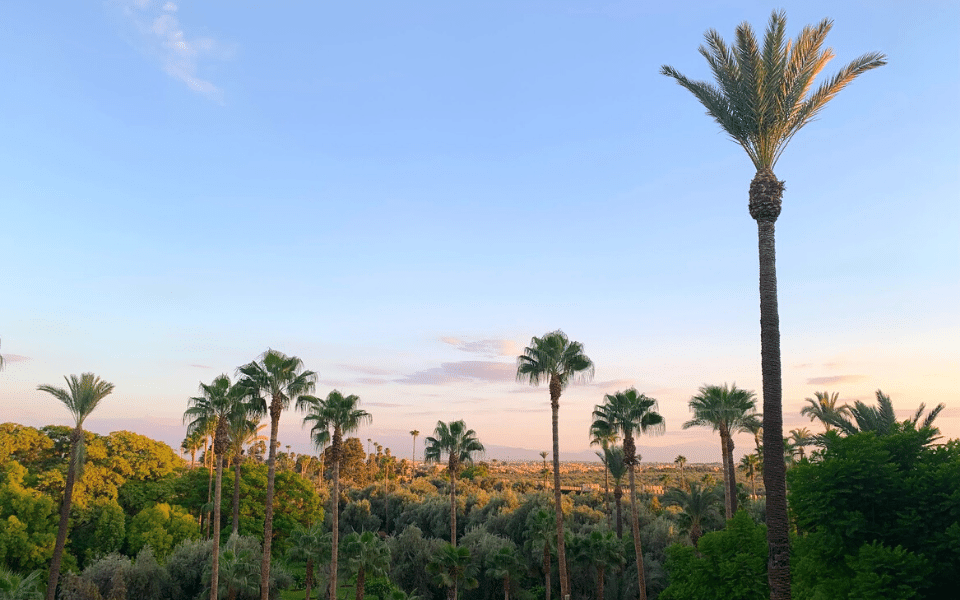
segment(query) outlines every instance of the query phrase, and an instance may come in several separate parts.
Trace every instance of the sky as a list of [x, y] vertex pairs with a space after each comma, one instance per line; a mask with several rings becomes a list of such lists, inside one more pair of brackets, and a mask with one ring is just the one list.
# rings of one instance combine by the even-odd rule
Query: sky
[[[806, 399], [823, 390], [872, 403], [876, 389], [889, 394], [903, 419], [921, 405], [947, 404], [937, 422], [946, 437], [960, 438], [960, 144], [960, 5], [954, 2], [690, 2], [667, 5], [636, 1], [296, 2], [110, 0], [93, 2], [11, 2], [0, 5], [0, 111], [6, 116], [0, 143], [0, 346], [6, 363], [0, 375], [0, 420], [32, 425], [72, 423], [66, 409], [37, 385], [63, 385], [63, 375], [93, 372], [116, 387], [84, 425], [95, 432], [130, 429], [177, 446], [185, 434], [181, 416], [200, 385], [273, 349], [298, 357], [319, 376], [316, 393], [355, 393], [374, 420], [355, 435], [391, 446], [400, 457], [414, 452], [410, 430], [421, 431], [417, 456], [437, 421], [464, 419], [498, 459], [551, 448], [549, 391], [515, 382], [516, 357], [532, 338], [560, 328], [583, 346], [597, 367], [592, 381], [567, 388], [560, 401], [560, 457], [588, 456], [590, 412], [607, 394], [633, 386], [657, 400], [667, 432], [637, 442], [645, 461], [719, 462], [719, 439], [708, 429], [682, 430], [691, 396], [706, 383], [760, 390], [757, 237], [746, 204], [753, 165], [688, 92], [658, 72], [665, 63], [696, 79], [710, 79], [706, 62], [696, 50], [711, 27], [729, 41], [743, 20], [762, 33], [774, 7], [786, 10], [789, 36], [826, 17], [835, 22], [828, 40], [836, 54], [828, 75], [867, 51], [884, 52], [890, 63], [857, 79], [792, 140], [775, 171], [787, 184], [777, 234], [785, 429], [821, 427], [798, 414]], [[310, 435], [292, 409], [281, 419], [280, 442], [298, 452], [311, 452]], [[737, 455], [753, 448], [751, 435], [737, 436]]]

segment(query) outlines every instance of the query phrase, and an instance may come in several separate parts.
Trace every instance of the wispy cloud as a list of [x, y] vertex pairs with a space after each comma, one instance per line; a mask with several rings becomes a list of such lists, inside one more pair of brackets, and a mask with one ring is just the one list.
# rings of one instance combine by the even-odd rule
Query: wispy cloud
[[827, 376], [808, 378], [806, 382], [809, 385], [813, 385], [834, 384], [857, 381], [864, 379], [864, 376], [860, 375], [838, 375], [836, 376]]
[[163, 71], [173, 78], [182, 82], [195, 92], [221, 103], [224, 95], [219, 87], [199, 74], [202, 63], [211, 60], [226, 60], [234, 54], [234, 47], [207, 36], [188, 36], [177, 15], [179, 8], [173, 1], [153, 0], [115, 0], [120, 7], [125, 17], [136, 29], [140, 39], [148, 53], [156, 56]]
[[14, 354], [2, 354], [3, 360], [10, 363], [22, 362], [32, 360], [30, 357]]
[[371, 375], [389, 375], [393, 373], [392, 371], [383, 369], [361, 365], [341, 364], [337, 364], [336, 366], [345, 370]]
[[207, 365], [197, 364], [189, 364], [190, 367], [202, 369], [211, 369], [212, 367]]
[[423, 385], [441, 385], [455, 383], [484, 382], [512, 382], [516, 374], [516, 367], [512, 364], [488, 361], [461, 361], [444, 363], [437, 367], [416, 372], [394, 381], [399, 383]]
[[440, 341], [454, 346], [459, 350], [470, 353], [480, 354], [491, 357], [504, 356], [518, 356], [520, 349], [518, 344], [512, 340], [504, 339], [488, 339], [473, 341], [467, 341], [454, 337], [442, 337]]

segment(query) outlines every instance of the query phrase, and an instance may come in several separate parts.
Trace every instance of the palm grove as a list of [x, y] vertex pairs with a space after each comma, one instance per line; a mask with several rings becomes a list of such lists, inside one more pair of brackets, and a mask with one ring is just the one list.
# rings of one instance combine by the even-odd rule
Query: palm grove
[[[660, 498], [638, 491], [638, 437], [666, 431], [655, 400], [632, 388], [606, 394], [593, 411], [588, 439], [603, 448], [604, 494], [562, 495], [559, 436], [560, 400], [568, 385], [592, 377], [594, 365], [581, 344], [558, 330], [535, 338], [517, 359], [517, 381], [546, 386], [551, 410], [553, 490], [535, 481], [509, 485], [485, 474], [476, 461], [485, 448], [464, 421], [439, 422], [425, 440], [424, 461], [446, 465], [441, 473], [416, 469], [417, 429], [410, 463], [383, 452], [363, 453], [360, 440], [348, 436], [373, 420], [356, 396], [334, 391], [315, 397], [317, 376], [297, 358], [270, 349], [257, 359], [200, 387], [184, 412], [190, 466], [148, 440], [88, 434], [82, 424], [114, 388], [91, 373], [67, 377], [67, 387], [38, 386], [69, 408], [75, 428], [3, 426], [2, 514], [0, 587], [20, 597], [40, 597], [41, 573], [46, 572], [45, 598], [276, 598], [293, 585], [308, 599], [315, 588], [328, 597], [488, 597], [600, 598], [842, 598], [880, 593], [884, 598], [943, 597], [949, 573], [960, 572], [960, 499], [943, 491], [960, 489], [960, 447], [955, 440], [940, 444], [934, 422], [943, 405], [925, 414], [922, 404], [912, 419], [897, 421], [889, 397], [877, 391], [877, 404], [838, 405], [838, 395], [819, 391], [802, 412], [825, 427], [820, 435], [801, 427], [784, 438], [774, 236], [784, 185], [772, 171], [789, 141], [845, 86], [865, 71], [885, 64], [881, 54], [864, 54], [814, 89], [813, 83], [833, 54], [823, 44], [832, 24], [827, 19], [788, 40], [784, 14], [774, 12], [760, 44], [749, 24], [738, 26], [732, 47], [712, 30], [701, 49], [716, 83], [693, 81], [666, 65], [661, 71], [695, 95], [723, 130], [746, 151], [757, 171], [749, 189], [749, 211], [759, 228], [762, 412], [757, 412], [755, 393], [729, 385], [704, 385], [688, 403], [693, 417], [682, 427], [708, 427], [719, 435], [723, 481], [684, 474], [685, 457], [677, 456], [677, 483]], [[279, 452], [278, 425], [282, 412], [301, 411], [318, 457]], [[734, 464], [734, 434], [752, 433], [756, 448]], [[232, 486], [229, 535], [224, 531], [224, 477]], [[624, 533], [622, 477], [628, 477], [629, 531]], [[922, 536], [913, 535], [918, 510], [927, 517]], [[197, 451], [208, 469], [193, 469]], [[750, 494], [736, 472], [750, 480]], [[859, 506], [848, 499], [859, 489]]]

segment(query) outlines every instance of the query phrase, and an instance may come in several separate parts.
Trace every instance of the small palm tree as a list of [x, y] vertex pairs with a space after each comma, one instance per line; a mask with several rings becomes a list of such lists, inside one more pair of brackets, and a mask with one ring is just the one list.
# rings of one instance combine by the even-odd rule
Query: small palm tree
[[317, 523], [307, 527], [299, 525], [291, 532], [289, 540], [290, 545], [287, 552], [287, 558], [292, 561], [305, 563], [305, 600], [310, 600], [311, 593], [314, 580], [314, 569], [317, 561], [323, 562], [330, 555], [331, 549], [332, 533], [324, 533], [322, 523]]
[[757, 495], [755, 478], [760, 468], [761, 462], [759, 456], [754, 453], [743, 455], [738, 467], [751, 479], [752, 498], [756, 499]]
[[611, 476], [614, 480], [614, 495], [616, 514], [616, 534], [618, 538], [622, 538], [623, 534], [622, 521], [622, 501], [623, 493], [622, 482], [628, 471], [628, 467], [625, 462], [624, 454], [622, 446], [612, 446], [604, 450], [604, 462]]
[[679, 478], [680, 476], [679, 487], [683, 490], [686, 486], [686, 482], [683, 471], [685, 465], [687, 461], [686, 457], [682, 455], [678, 455], [675, 459], [675, 463], [679, 469]]
[[0, 566], [0, 600], [40, 600], [44, 597], [40, 589], [41, 578], [41, 573], [38, 569], [25, 576], [22, 576], [14, 572], [9, 570], [5, 566]]
[[409, 432], [413, 438], [412, 468], [411, 473], [411, 481], [415, 477], [416, 471], [416, 442], [417, 438], [420, 434], [419, 430], [414, 429]]
[[330, 444], [329, 452], [332, 465], [333, 490], [331, 496], [332, 533], [331, 540], [331, 565], [329, 597], [336, 598], [339, 545], [339, 479], [340, 469], [343, 458], [343, 435], [358, 430], [360, 426], [372, 422], [372, 416], [364, 410], [357, 408], [360, 400], [356, 395], [345, 396], [337, 390], [332, 390], [324, 400], [310, 396], [304, 396], [297, 400], [298, 409], [306, 409], [307, 413], [303, 420], [304, 424], [311, 424], [311, 437], [316, 448], [321, 450]]
[[271, 429], [268, 450], [268, 462], [267, 486], [265, 499], [263, 554], [261, 566], [261, 600], [269, 600], [269, 582], [273, 521], [275, 476], [276, 472], [276, 451], [279, 444], [277, 438], [280, 418], [282, 411], [288, 408], [291, 402], [314, 391], [317, 377], [313, 371], [304, 370], [302, 360], [294, 356], [287, 356], [279, 351], [268, 349], [258, 360], [239, 367], [237, 371], [242, 377], [239, 383], [246, 389], [261, 411], [265, 413], [269, 411]]
[[[220, 579], [222, 584], [219, 588], [217, 598], [225, 598], [229, 600], [235, 600], [239, 595], [248, 596], [256, 594], [259, 588], [259, 561], [253, 549], [242, 543], [242, 537], [232, 534], [222, 549], [220, 560]], [[212, 573], [207, 573], [207, 575], [212, 577]], [[215, 598], [211, 593], [210, 598]]]
[[[617, 432], [607, 429], [595, 429], [592, 427], [590, 433], [590, 446], [600, 445], [603, 451], [595, 454], [600, 458], [604, 465], [604, 499], [606, 504], [607, 522], [607, 528], [611, 529], [611, 514], [609, 502], [609, 469], [607, 468], [605, 454], [610, 445], [616, 442], [619, 436]], [[606, 426], [605, 422], [601, 422], [600, 427]]]
[[689, 400], [689, 408], [695, 414], [692, 419], [683, 424], [683, 429], [699, 426], [707, 426], [719, 432], [721, 443], [721, 453], [723, 466], [726, 518], [732, 519], [737, 509], [737, 498], [735, 468], [733, 457], [734, 444], [732, 434], [747, 429], [747, 423], [757, 421], [755, 409], [756, 402], [754, 392], [723, 384], [723, 386], [707, 385], [701, 387], [698, 394]]
[[673, 488], [664, 495], [662, 503], [666, 506], [676, 506], [680, 507], [684, 515], [690, 538], [695, 548], [703, 532], [703, 526], [707, 520], [719, 518], [719, 513], [717, 509], [721, 496], [712, 488], [703, 488], [697, 483], [691, 483], [689, 491]]
[[640, 460], [633, 434], [647, 433], [656, 434], [663, 433], [665, 426], [664, 418], [654, 410], [657, 406], [657, 401], [640, 393], [634, 387], [605, 397], [605, 404], [596, 406], [593, 415], [594, 423], [593, 428], [607, 428], [619, 432], [623, 438], [624, 462], [628, 468], [631, 498], [632, 530], [638, 576], [639, 600], [646, 600], [646, 586], [639, 526], [638, 500], [636, 494], [635, 469]]
[[567, 571], [564, 541], [559, 460], [559, 399], [563, 390], [572, 380], [593, 378], [594, 365], [591, 359], [585, 355], [582, 343], [570, 340], [564, 332], [559, 330], [545, 334], [542, 338], [533, 337], [530, 344], [517, 359], [517, 379], [537, 386], [542, 380], [548, 383], [551, 403], [553, 448], [554, 490], [558, 559], [561, 594], [564, 598], [570, 594], [570, 585]]
[[372, 532], [366, 531], [361, 534], [355, 532], [345, 537], [343, 550], [347, 566], [355, 576], [356, 580], [355, 588], [356, 600], [364, 600], [366, 576], [377, 576], [386, 574], [390, 566], [390, 551], [384, 542]]
[[487, 555], [486, 562], [486, 572], [489, 577], [503, 580], [504, 600], [509, 600], [510, 596], [511, 582], [516, 580], [520, 575], [522, 571], [522, 564], [517, 554], [516, 547], [511, 544], [500, 548], [495, 552]]
[[447, 456], [447, 468], [451, 484], [450, 490], [451, 502], [450, 514], [451, 544], [456, 547], [456, 482], [457, 476], [463, 467], [472, 463], [475, 454], [484, 452], [484, 447], [477, 438], [474, 430], [467, 429], [464, 420], [458, 420], [447, 424], [439, 420], [435, 429], [434, 436], [426, 438], [425, 443], [424, 458], [426, 462], [441, 462], [443, 455]]
[[472, 561], [469, 549], [461, 547], [457, 547], [452, 544], [443, 544], [425, 567], [427, 572], [434, 576], [434, 580], [437, 585], [447, 588], [447, 600], [457, 600], [459, 588], [467, 590], [476, 588], [480, 585], [476, 577], [478, 568]]
[[804, 447], [812, 444], [815, 439], [808, 428], [797, 428], [790, 431], [790, 435], [785, 443], [790, 445], [794, 450], [794, 452], [799, 454], [799, 460], [803, 460], [805, 457]]
[[229, 423], [229, 453], [234, 469], [234, 481], [232, 503], [232, 535], [238, 535], [239, 529], [239, 511], [241, 468], [243, 458], [244, 448], [258, 442], [264, 442], [268, 439], [261, 433], [267, 424], [258, 424], [260, 414], [257, 406], [252, 403], [245, 403], [246, 410], [240, 410], [231, 415]]
[[556, 542], [556, 535], [554, 515], [545, 509], [539, 509], [528, 514], [526, 536], [530, 545], [534, 548], [542, 547], [542, 568], [544, 575], [545, 600], [551, 600], [551, 582], [552, 578], [551, 557], [551, 551]]
[[772, 12], [761, 47], [751, 26], [744, 22], [736, 28], [736, 46], [731, 49], [714, 29], [706, 33], [706, 44], [699, 49], [710, 66], [717, 85], [689, 79], [670, 66], [663, 66], [661, 71], [693, 94], [728, 135], [746, 151], [756, 169], [749, 191], [749, 212], [758, 224], [761, 340], [765, 460], [764, 476], [767, 493], [767, 513], [771, 600], [784, 600], [790, 598], [789, 545], [782, 421], [782, 386], [775, 250], [775, 223], [781, 211], [784, 183], [775, 176], [773, 169], [785, 148], [799, 130], [816, 118], [828, 102], [859, 75], [887, 63], [883, 54], [869, 53], [855, 60], [812, 91], [814, 81], [834, 55], [823, 43], [833, 24], [827, 18], [815, 26], [806, 26], [795, 40], [786, 39], [786, 15], [782, 12]]
[[809, 405], [802, 408], [799, 414], [809, 417], [811, 421], [818, 420], [824, 425], [826, 431], [830, 431], [832, 428], [831, 420], [837, 416], [847, 416], [850, 414], [848, 405], [837, 406], [839, 399], [839, 393], [818, 392], [814, 392], [815, 399], [807, 398], [805, 400]]
[[596, 600], [604, 600], [605, 575], [608, 569], [621, 566], [626, 562], [622, 541], [610, 530], [593, 530], [583, 541], [581, 546], [582, 558], [588, 562], [595, 568], [597, 580], [596, 587]]
[[68, 466], [57, 536], [51, 561], [46, 594], [46, 600], [54, 600], [56, 592], [69, 523], [69, 519], [73, 488], [76, 480], [82, 470], [85, 457], [85, 435], [82, 427], [85, 420], [96, 408], [102, 400], [114, 390], [114, 384], [102, 380], [92, 373], [84, 373], [79, 377], [72, 375], [65, 377], [67, 388], [60, 388], [45, 384], [38, 386], [38, 390], [51, 394], [65, 405], [74, 418], [75, 426], [71, 434], [71, 456]]

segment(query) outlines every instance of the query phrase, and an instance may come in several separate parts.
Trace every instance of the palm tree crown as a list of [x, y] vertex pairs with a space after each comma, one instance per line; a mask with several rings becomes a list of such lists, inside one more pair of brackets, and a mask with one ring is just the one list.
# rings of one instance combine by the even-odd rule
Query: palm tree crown
[[809, 417], [811, 421], [818, 420], [823, 423], [827, 431], [831, 430], [832, 426], [830, 422], [830, 418], [835, 415], [849, 415], [849, 408], [847, 405], [837, 406], [839, 399], [839, 393], [818, 392], [814, 392], [815, 399], [807, 398], [805, 400], [809, 405], [802, 408], [799, 414]]

